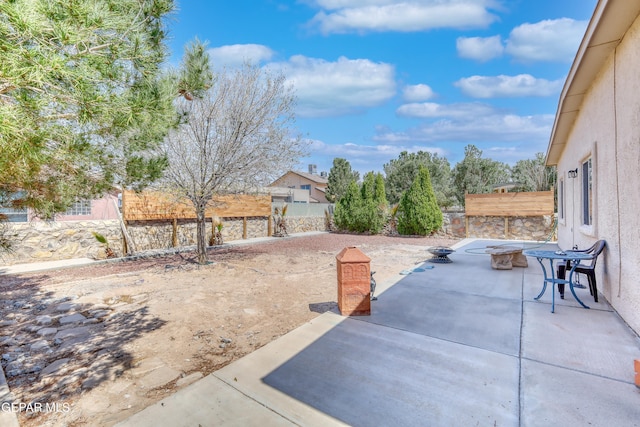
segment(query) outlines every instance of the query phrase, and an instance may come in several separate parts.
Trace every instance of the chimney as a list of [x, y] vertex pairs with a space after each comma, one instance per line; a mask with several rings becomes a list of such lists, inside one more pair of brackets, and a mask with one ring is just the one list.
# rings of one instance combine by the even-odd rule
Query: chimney
[[308, 172], [311, 174], [317, 174], [317, 165], [313, 164], [309, 164], [308, 168]]

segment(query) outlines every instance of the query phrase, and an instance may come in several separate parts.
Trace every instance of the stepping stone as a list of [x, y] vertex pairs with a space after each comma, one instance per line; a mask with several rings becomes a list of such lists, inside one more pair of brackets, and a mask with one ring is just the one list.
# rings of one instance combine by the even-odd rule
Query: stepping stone
[[71, 315], [60, 318], [60, 324], [63, 325], [73, 323], [78, 323], [83, 321], [86, 320], [86, 317], [79, 313], [76, 313]]

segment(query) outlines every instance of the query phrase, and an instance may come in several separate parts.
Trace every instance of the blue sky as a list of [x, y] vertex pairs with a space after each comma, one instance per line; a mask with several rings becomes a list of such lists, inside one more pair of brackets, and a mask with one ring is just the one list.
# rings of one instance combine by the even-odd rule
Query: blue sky
[[294, 86], [298, 101], [296, 131], [311, 142], [309, 158], [301, 159], [300, 170], [306, 171], [309, 163], [316, 164], [319, 171], [329, 171], [335, 157], [346, 158], [359, 172], [383, 171], [383, 165], [403, 151], [430, 151], [446, 157], [453, 166], [464, 158], [464, 147], [471, 143], [482, 150], [485, 157], [511, 164], [546, 151], [560, 92], [597, 0], [254, 0], [177, 0], [179, 9], [169, 22], [171, 65], [178, 66], [185, 45], [196, 37], [207, 42], [214, 69], [237, 65], [246, 60], [280, 70]]

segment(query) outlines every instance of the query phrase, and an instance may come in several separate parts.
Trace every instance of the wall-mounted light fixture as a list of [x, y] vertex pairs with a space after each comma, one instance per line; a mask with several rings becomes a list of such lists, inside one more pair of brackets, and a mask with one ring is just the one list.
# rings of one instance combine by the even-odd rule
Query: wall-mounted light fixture
[[571, 178], [576, 178], [578, 175], [578, 168], [576, 168], [576, 169], [568, 171], [568, 177]]

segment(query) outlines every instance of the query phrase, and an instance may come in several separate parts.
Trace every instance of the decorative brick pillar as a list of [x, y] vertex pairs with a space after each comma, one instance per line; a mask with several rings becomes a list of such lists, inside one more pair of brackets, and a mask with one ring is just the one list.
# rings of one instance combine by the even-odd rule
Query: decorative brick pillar
[[371, 310], [370, 293], [370, 258], [355, 247], [346, 247], [336, 256], [337, 264], [338, 298], [338, 307], [342, 315], [370, 315]]

